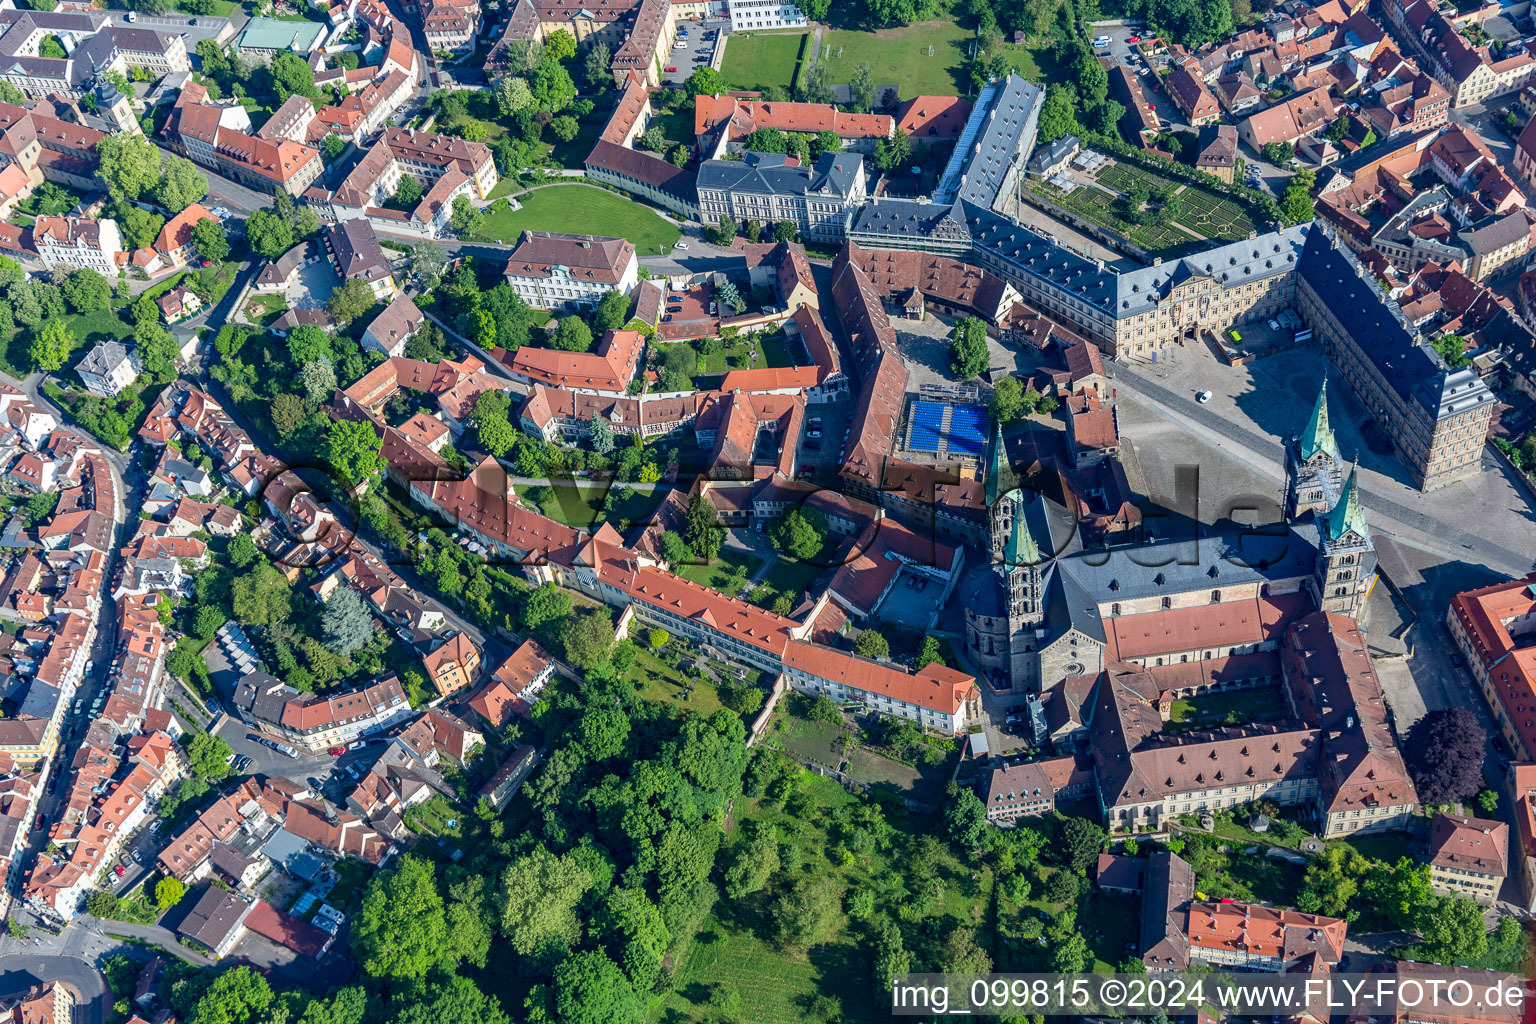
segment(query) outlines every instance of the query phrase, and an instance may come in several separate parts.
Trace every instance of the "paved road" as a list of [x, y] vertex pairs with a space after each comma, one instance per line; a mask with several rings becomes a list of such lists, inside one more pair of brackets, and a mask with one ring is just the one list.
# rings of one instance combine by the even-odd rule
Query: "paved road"
[[72, 956], [16, 953], [0, 957], [0, 992], [23, 991], [33, 985], [49, 981], [60, 982], [75, 990], [80, 1005], [77, 1009], [74, 1024], [106, 1024], [110, 1007], [110, 994], [104, 978], [96, 968], [86, 961]]
[[[1182, 393], [1171, 391], [1138, 368], [1123, 364], [1111, 364], [1111, 373], [1118, 386], [1131, 393], [1139, 393], [1156, 406], [1204, 428], [1223, 440], [1224, 449], [1239, 455], [1238, 448], [1246, 449], [1250, 456], [1270, 466], [1283, 465], [1283, 445], [1274, 438], [1257, 434], [1215, 414]], [[1445, 551], [1446, 557], [1461, 558], [1468, 549], [1496, 561], [1516, 575], [1530, 571], [1534, 559], [1530, 551], [1517, 551], [1464, 531], [1452, 523], [1442, 522], [1398, 502], [1366, 483], [1361, 489], [1369, 519], [1377, 523], [1387, 519], [1427, 538], [1435, 538], [1463, 548], [1459, 554], [1447, 544]]]

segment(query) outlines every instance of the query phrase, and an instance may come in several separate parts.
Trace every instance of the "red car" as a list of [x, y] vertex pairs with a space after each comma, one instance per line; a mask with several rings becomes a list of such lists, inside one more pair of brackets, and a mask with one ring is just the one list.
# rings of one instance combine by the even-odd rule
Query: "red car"
[[1141, 42], [1141, 37], [1138, 35], [1133, 35], [1127, 38], [1127, 43], [1132, 45], [1137, 44]]
[[122, 877], [125, 873], [125, 869], [123, 865], [120, 864], [115, 866], [114, 870], [117, 877]]
[[46, 820], [46, 815], [41, 813], [36, 816], [33, 827], [36, 830], [44, 827]]
[[334, 747], [329, 749], [328, 753], [332, 756], [341, 756], [345, 751], [345, 747]]
[[679, 69], [675, 66], [671, 66], [664, 69], [666, 73], [674, 73]]

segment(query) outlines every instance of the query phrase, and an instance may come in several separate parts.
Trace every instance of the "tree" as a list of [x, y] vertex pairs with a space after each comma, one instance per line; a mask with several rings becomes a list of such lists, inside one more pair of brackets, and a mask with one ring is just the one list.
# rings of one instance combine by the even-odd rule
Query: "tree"
[[878, 140], [875, 155], [875, 163], [880, 170], [889, 172], [898, 168], [911, 158], [912, 152], [910, 137], [898, 127], [891, 136]]
[[555, 968], [554, 979], [556, 1014], [561, 1024], [640, 1024], [644, 1017], [644, 1005], [619, 967], [603, 952], [590, 950], [569, 955]]
[[310, 402], [321, 404], [330, 400], [338, 386], [333, 364], [327, 358], [318, 358], [302, 364], [299, 376], [299, 382]]
[[320, 99], [320, 94], [315, 84], [314, 71], [305, 59], [290, 51], [283, 51], [273, 58], [269, 66], [270, 75], [279, 101], [285, 101], [292, 95], [304, 96], [312, 100]]
[[611, 50], [607, 43], [600, 41], [589, 49], [584, 61], [584, 75], [589, 86], [599, 91], [606, 89], [613, 81]]
[[1267, 142], [1261, 148], [1261, 154], [1264, 160], [1277, 166], [1282, 166], [1295, 157], [1294, 146], [1288, 142]]
[[333, 132], [326, 134], [322, 140], [321, 146], [324, 160], [328, 163], [335, 162], [345, 151], [347, 144], [340, 136]]
[[198, 221], [192, 228], [191, 235], [193, 244], [200, 258], [214, 262], [222, 262], [230, 255], [230, 246], [224, 226], [217, 218], [209, 217]]
[[97, 144], [98, 165], [97, 174], [105, 182], [112, 197], [118, 200], [136, 200], [153, 189], [161, 179], [162, 159], [160, 152], [145, 136], [136, 132], [122, 132], [103, 137]]
[[684, 84], [684, 90], [690, 101], [700, 95], [716, 95], [726, 90], [725, 82], [719, 71], [709, 67], [699, 67], [693, 71]]
[[1083, 874], [1096, 859], [1103, 843], [1104, 833], [1100, 826], [1084, 818], [1070, 817], [1063, 824], [1061, 834], [1066, 860], [1070, 870], [1076, 874]]
[[825, 542], [827, 534], [827, 523], [824, 515], [815, 509], [802, 510], [795, 507], [783, 516], [774, 526], [769, 538], [776, 548], [803, 562], [809, 561], [819, 555]]
[[871, 659], [884, 659], [889, 657], [890, 650], [888, 641], [879, 631], [867, 629], [860, 633], [854, 644], [855, 653], [863, 657]]
[[292, 224], [271, 210], [257, 210], [252, 212], [246, 222], [246, 239], [252, 251], [270, 261], [275, 261], [295, 245], [298, 237]]
[[550, 340], [551, 347], [565, 351], [584, 352], [590, 350], [593, 340], [591, 328], [578, 316], [571, 314], [560, 319], [557, 329]]
[[50, 372], [58, 370], [64, 365], [77, 343], [77, 338], [62, 319], [49, 319], [35, 335], [28, 353], [36, 366]]
[[1482, 957], [1487, 950], [1488, 938], [1482, 910], [1473, 900], [1461, 895], [1441, 896], [1418, 923], [1422, 941], [1415, 950], [1416, 958], [1447, 964], [1467, 964]]
[[794, 223], [788, 220], [780, 220], [774, 224], [774, 241], [779, 242], [787, 242], [794, 241], [798, 234], [798, 229]]
[[226, 761], [232, 756], [232, 749], [223, 738], [200, 732], [193, 735], [187, 746], [188, 763], [194, 773], [205, 780], [216, 781], [227, 777], [230, 770]]
[[717, 245], [729, 245], [736, 239], [738, 226], [734, 218], [722, 213], [714, 229], [706, 228], [705, 233], [709, 241]]
[[313, 361], [323, 360], [330, 364], [334, 359], [331, 334], [319, 327], [311, 324], [302, 324], [294, 327], [285, 338], [290, 364], [301, 366]]
[[1403, 745], [1405, 761], [1421, 801], [1426, 804], [1446, 804], [1455, 802], [1475, 794], [1483, 786], [1482, 773], [1486, 735], [1476, 716], [1465, 708], [1453, 707], [1430, 711], [1411, 728]]
[[360, 278], [351, 278], [333, 291], [326, 303], [326, 309], [335, 319], [338, 325], [344, 328], [373, 308], [377, 300], [371, 288]]
[[[990, 974], [993, 966], [992, 958], [978, 942], [975, 929], [968, 927], [957, 927], [950, 934], [942, 950], [940, 962], [944, 972], [959, 974]], [[979, 804], [979, 800], [971, 793], [972, 798]]]
[[673, 568], [686, 562], [691, 557], [691, 553], [681, 535], [671, 530], [665, 530], [661, 536], [660, 547], [663, 559]]
[[780, 864], [778, 837], [772, 826], [755, 823], [753, 830], [745, 841], [737, 846], [723, 875], [725, 895], [732, 900], [740, 900], [763, 889], [778, 871]]
[[576, 137], [579, 131], [579, 126], [576, 118], [566, 115], [552, 119], [550, 126], [551, 133], [559, 140], [563, 142], [570, 142]]
[[1435, 339], [1432, 343], [1433, 348], [1445, 361], [1449, 368], [1454, 370], [1470, 364], [1470, 360], [1466, 354], [1466, 346], [1464, 338], [1458, 335], [1445, 335]]
[[181, 354], [179, 345], [166, 329], [156, 322], [150, 322], [140, 326], [135, 332], [137, 355], [146, 373], [158, 384], [165, 384], [175, 379], [178, 372], [177, 364]]
[[408, 173], [403, 173], [398, 180], [395, 195], [395, 201], [401, 209], [408, 210], [414, 209], [421, 199], [423, 192], [420, 182], [412, 175]]
[[574, 36], [568, 31], [561, 29], [547, 35], [544, 42], [546, 56], [559, 61], [565, 61], [575, 57], [577, 50], [577, 45]]
[[164, 161], [161, 178], [153, 187], [153, 195], [159, 204], [174, 213], [180, 213], [201, 200], [208, 194], [208, 181], [206, 175], [186, 159], [173, 156]]
[[249, 534], [242, 532], [232, 537], [226, 551], [227, 556], [234, 567], [242, 570], [247, 568], [255, 562], [259, 556], [259, 552]]
[[64, 298], [77, 313], [83, 313], [107, 309], [111, 303], [112, 295], [111, 286], [101, 274], [91, 268], [81, 267], [71, 272], [60, 286]]
[[938, 664], [943, 667], [946, 663], [941, 654], [941, 649], [939, 639], [931, 635], [926, 635], [914, 665], [915, 670], [920, 670], [930, 664]]
[[322, 624], [325, 647], [339, 656], [347, 657], [363, 647], [373, 638], [375, 632], [374, 621], [362, 598], [351, 587], [337, 587], [326, 602], [322, 616]]
[[1074, 83], [1082, 109], [1091, 109], [1104, 101], [1108, 91], [1108, 75], [1104, 66], [1086, 46], [1080, 45], [1073, 66]]
[[628, 319], [630, 305], [628, 296], [616, 289], [605, 293], [598, 303], [592, 315], [592, 326], [596, 332], [621, 329]]
[[231, 584], [231, 602], [235, 617], [241, 624], [268, 626], [287, 621], [291, 614], [291, 587], [286, 577], [268, 562], [260, 561], [247, 573], [236, 577]]
[[835, 935], [841, 923], [843, 888], [832, 877], [816, 875], [798, 877], [770, 907], [769, 916], [773, 924], [775, 939], [782, 948], [804, 950], [829, 940]]
[[615, 636], [614, 628], [607, 609], [599, 608], [566, 621], [561, 632], [561, 640], [567, 661], [572, 665], [583, 670], [590, 670], [605, 660], [612, 648]]
[[612, 451], [615, 445], [614, 432], [608, 419], [599, 411], [592, 414], [589, 423], [589, 438], [593, 451], [604, 454]]
[[975, 317], [965, 317], [957, 322], [951, 334], [950, 365], [953, 372], [962, 380], [968, 380], [982, 373], [988, 367], [990, 357], [988, 349], [985, 322]]
[[696, 557], [706, 562], [713, 561], [718, 554], [723, 542], [723, 528], [718, 519], [714, 507], [701, 491], [691, 497], [685, 513], [683, 537], [688, 547]]
[[352, 486], [369, 479], [384, 468], [385, 462], [380, 453], [383, 442], [372, 422], [342, 421], [332, 424], [326, 443], [326, 459], [343, 483]]
[[510, 117], [519, 111], [530, 108], [535, 104], [527, 83], [523, 78], [508, 75], [498, 79], [493, 86], [493, 94], [500, 113], [504, 117]]
[[882, 993], [889, 992], [896, 978], [910, 972], [912, 968], [912, 954], [905, 947], [900, 927], [887, 917], [880, 922], [875, 944], [874, 977], [876, 989]]
[[432, 862], [406, 854], [394, 871], [374, 878], [353, 921], [352, 944], [364, 971], [370, 976], [387, 982], [409, 982], [421, 979], [436, 966], [452, 967], [456, 957], [448, 929], [444, 902], [437, 887]]
[[547, 583], [528, 592], [523, 602], [521, 619], [523, 628], [530, 632], [541, 632], [546, 626], [556, 623], [569, 617], [572, 605], [570, 595], [552, 583]]
[[157, 883], [155, 890], [156, 903], [161, 910], [169, 909], [179, 903], [185, 894], [186, 888], [184, 884], [176, 878], [167, 876]]
[[164, 217], [125, 202], [113, 204], [111, 209], [112, 217], [117, 223], [124, 247], [129, 250], [145, 248], [153, 244], [165, 222]]
[[576, 910], [583, 896], [592, 886], [592, 876], [569, 854], [557, 856], [540, 844], [529, 853], [515, 859], [503, 870], [498, 901], [502, 929], [515, 952], [526, 955], [532, 953], [552, 937], [573, 944], [579, 936], [581, 923]]
[[869, 62], [861, 61], [855, 68], [849, 84], [850, 105], [854, 107], [856, 111], [866, 113], [872, 110], [876, 101], [876, 91], [872, 68]]
[[1052, 951], [1051, 970], [1061, 973], [1076, 974], [1086, 969], [1092, 958], [1086, 941], [1080, 933], [1074, 931]]
[[529, 87], [539, 110], [557, 114], [571, 104], [577, 94], [574, 82], [565, 67], [557, 61], [547, 58], [532, 71], [529, 80]]
[[[469, 978], [455, 975], [448, 978], [446, 982], [433, 988], [428, 999], [411, 1003], [392, 1018], [391, 1024], [511, 1024], [511, 1018], [502, 1008], [496, 997], [485, 992]], [[350, 1019], [344, 1024], [354, 1024]], [[362, 1024], [360, 1019], [355, 1024]]]
[[946, 804], [944, 812], [945, 827], [951, 841], [957, 847], [966, 852], [980, 848], [988, 833], [989, 825], [985, 806], [972, 788], [966, 787], [960, 789]]
[[217, 975], [197, 1001], [188, 1018], [189, 1024], [249, 1024], [263, 1018], [264, 1013], [273, 1002], [274, 996], [266, 979], [247, 965], [242, 965]]
[[727, 280], [717, 287], [714, 294], [720, 308], [724, 309], [729, 308], [740, 314], [746, 309], [746, 303], [735, 284]]
[[817, 62], [802, 74], [797, 88], [799, 101], [829, 105], [835, 99], [828, 77], [824, 62]]
[[1286, 219], [1293, 223], [1301, 223], [1315, 219], [1315, 209], [1313, 200], [1306, 187], [1292, 179], [1292, 183], [1284, 190], [1279, 200], [1279, 208]]
[[1006, 425], [1023, 418], [1025, 411], [1023, 384], [1015, 377], [1010, 375], [997, 382], [989, 402], [990, 409], [994, 422], [1000, 425]]

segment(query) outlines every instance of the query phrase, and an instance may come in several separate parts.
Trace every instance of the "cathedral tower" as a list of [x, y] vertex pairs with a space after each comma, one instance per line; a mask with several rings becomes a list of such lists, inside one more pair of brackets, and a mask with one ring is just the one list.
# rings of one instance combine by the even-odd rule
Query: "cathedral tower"
[[1363, 516], [1356, 467], [1351, 467], [1339, 501], [1325, 514], [1319, 514], [1315, 520], [1319, 530], [1317, 562], [1311, 588], [1321, 610], [1340, 613], [1364, 622], [1367, 599], [1377, 576], [1377, 560], [1370, 532]]
[[1333, 507], [1340, 497], [1343, 464], [1329, 419], [1327, 400], [1327, 383], [1325, 377], [1310, 419], [1302, 433], [1286, 443], [1286, 465], [1287, 487], [1285, 515], [1288, 520], [1300, 519], [1307, 513], [1321, 514]]

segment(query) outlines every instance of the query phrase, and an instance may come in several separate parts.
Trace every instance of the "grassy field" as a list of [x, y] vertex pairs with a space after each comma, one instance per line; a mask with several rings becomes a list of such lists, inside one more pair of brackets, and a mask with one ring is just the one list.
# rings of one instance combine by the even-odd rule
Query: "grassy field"
[[[120, 317], [116, 311], [109, 309], [82, 314], [68, 314], [62, 319], [75, 338], [75, 344], [65, 362], [66, 366], [74, 364], [78, 357], [102, 340], [132, 338], [133, 328]], [[30, 352], [32, 336], [30, 329], [22, 328], [13, 332], [0, 347], [0, 368], [17, 377], [25, 377], [36, 368]]]
[[[660, 112], [653, 119], [651, 124], [662, 128], [665, 136], [670, 142], [692, 146], [696, 144], [694, 129], [695, 124], [693, 111], [690, 106], [681, 106], [673, 110]], [[735, 45], [733, 36], [733, 41], [728, 47]]]
[[1393, 865], [1400, 857], [1413, 855], [1420, 845], [1418, 840], [1408, 833], [1399, 831], [1390, 831], [1353, 836], [1347, 840], [1337, 840], [1369, 859], [1379, 860]]
[[562, 483], [546, 485], [537, 494], [532, 486], [519, 489], [519, 495], [535, 503], [543, 514], [567, 525], [591, 530], [603, 522], [602, 508], [611, 488], [616, 501], [606, 521], [613, 523], [621, 532], [634, 522], [649, 519], [662, 492], [636, 489], [634, 495], [626, 500], [619, 496], [625, 485], [603, 482], [589, 485]]
[[825, 67], [831, 84], [849, 83], [860, 63], [869, 62], [876, 86], [896, 85], [902, 100], [919, 95], [969, 95], [969, 76], [965, 70], [966, 56], [975, 31], [949, 21], [925, 21], [899, 28], [864, 31], [842, 29], [824, 33], [818, 63]]
[[732, 576], [731, 569], [738, 566], [744, 567], [749, 577], [761, 563], [756, 557], [746, 553], [733, 550], [722, 550], [717, 558], [711, 563], [685, 564], [677, 567], [677, 574], [695, 582], [717, 590], [724, 590]]
[[[728, 40], [721, 71], [728, 89], [762, 91], [775, 86], [787, 89], [791, 88], [796, 61], [805, 32], [776, 33], [747, 32], [731, 35]], [[684, 142], [691, 140], [680, 138], [672, 141]]]
[[636, 684], [639, 695], [646, 699], [664, 703], [671, 703], [707, 716], [722, 709], [715, 686], [709, 681], [693, 682], [684, 679], [676, 669], [661, 660], [645, 646], [647, 630], [639, 630], [635, 636], [637, 651], [636, 665], [630, 676], [630, 681]]
[[1170, 714], [1170, 723], [1188, 728], [1199, 728], [1227, 724], [1244, 724], [1284, 714], [1286, 706], [1277, 685], [1217, 693], [1199, 697], [1175, 699]]
[[787, 593], [797, 602], [825, 570], [824, 566], [802, 563], [786, 556], [779, 558], [751, 595], [752, 602], [764, 607], [770, 607], [777, 596]]
[[[710, 1019], [706, 1006], [711, 982], [724, 982], [738, 992], [742, 1009], [729, 1019], [747, 1024], [804, 1024], [808, 1003], [817, 995], [831, 996], [841, 1004], [837, 1021], [848, 1024], [891, 1020], [887, 1004], [883, 1006], [870, 975], [871, 942], [862, 926], [849, 920], [832, 941], [804, 951], [782, 949], [773, 942], [773, 925], [766, 911], [773, 895], [771, 888], [741, 901], [721, 900], [680, 967], [677, 986], [652, 1007], [651, 1021], [693, 1022]], [[890, 809], [883, 816], [894, 826], [891, 845], [869, 849], [845, 862], [832, 857], [842, 825], [861, 810], [861, 801], [830, 780], [806, 774], [798, 782], [793, 814], [748, 798], [737, 802], [736, 819], [759, 821], [776, 827], [783, 843], [798, 848], [799, 873], [832, 878], [848, 892], [882, 885], [912, 851], [914, 835], [934, 829], [933, 822]], [[944, 896], [913, 930], [914, 934], [946, 935], [959, 924], [984, 923], [993, 883], [990, 870], [973, 879], [946, 848], [940, 856], [932, 877], [943, 886]]]
[[521, 209], [515, 211], [501, 201], [491, 206], [481, 239], [513, 243], [523, 230], [563, 232], [576, 231], [602, 236], [623, 237], [633, 242], [641, 253], [653, 254], [670, 248], [682, 234], [678, 228], [643, 205], [603, 189], [581, 184], [566, 184], [541, 188], [520, 197]]

